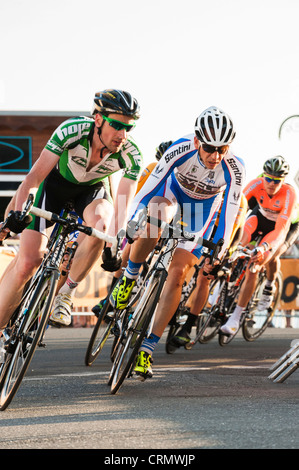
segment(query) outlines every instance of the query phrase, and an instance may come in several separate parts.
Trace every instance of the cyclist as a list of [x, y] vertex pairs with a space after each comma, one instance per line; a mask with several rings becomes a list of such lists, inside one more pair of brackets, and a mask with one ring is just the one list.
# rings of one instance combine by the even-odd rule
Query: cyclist
[[[34, 205], [59, 213], [66, 202], [72, 201], [76, 212], [86, 224], [103, 231], [108, 231], [112, 236], [125, 224], [127, 217], [127, 209], [135, 194], [142, 163], [142, 155], [134, 140], [128, 136], [140, 114], [138, 102], [126, 91], [110, 89], [95, 93], [91, 117], [82, 117], [72, 118], [62, 123], [53, 133], [38, 159], [18, 189], [15, 204], [14, 218], [9, 227], [11, 231], [18, 233], [22, 232], [19, 253], [6, 270], [0, 283], [0, 329], [6, 325], [14, 309], [18, 305], [23, 287], [40, 263], [47, 241], [43, 231], [50, 224], [35, 216], [29, 225], [19, 222], [19, 216], [22, 205], [30, 192], [36, 192]], [[56, 298], [52, 321], [64, 326], [70, 325], [72, 296], [78, 283], [83, 280], [103, 250], [103, 266], [114, 264], [114, 270], [119, 268], [121, 261], [120, 256], [111, 257], [110, 246], [103, 247], [103, 242], [81, 234], [78, 239], [79, 245], [67, 280]], [[120, 181], [114, 209], [114, 220], [112, 202], [107, 182], [109, 176], [120, 170], [124, 171]]]
[[249, 206], [255, 205], [245, 224], [243, 236], [240, 243], [241, 246], [247, 245], [261, 232], [263, 237], [255, 253], [251, 258], [251, 262], [256, 265], [256, 273], [247, 268], [245, 279], [240, 291], [238, 302], [233, 313], [226, 323], [221, 328], [221, 333], [232, 335], [238, 331], [241, 316], [254, 291], [259, 271], [265, 265], [267, 273], [267, 280], [260, 300], [257, 307], [261, 311], [270, 307], [273, 298], [275, 278], [279, 268], [279, 253], [278, 249], [284, 242], [288, 233], [292, 216], [296, 203], [296, 193], [292, 186], [284, 182], [289, 172], [289, 165], [282, 156], [277, 156], [266, 160], [263, 167], [263, 176], [250, 181], [244, 190]]
[[[167, 142], [161, 142], [159, 146], [156, 148], [156, 152], [155, 157], [156, 161], [150, 163], [142, 172], [138, 182], [137, 188], [137, 192], [140, 190], [155, 167], [160, 159], [161, 159], [164, 153], [167, 149], [174, 142], [169, 141]], [[123, 268], [126, 267], [128, 261], [130, 250], [130, 244], [126, 243], [126, 240], [124, 240], [122, 255], [122, 263], [120, 269], [114, 273], [110, 288], [112, 288], [119, 279], [121, 275]], [[106, 300], [107, 299], [101, 299], [92, 309], [96, 316], [98, 316]], [[112, 305], [111, 307], [112, 311], [113, 309]], [[113, 270], [113, 264], [112, 267]]]
[[[127, 226], [127, 236], [133, 240], [135, 221], [139, 211], [148, 206], [150, 215], [169, 222], [173, 217], [175, 208], [179, 208], [179, 218], [189, 231], [209, 239], [222, 198], [222, 193], [227, 189], [214, 241], [224, 238], [225, 242], [220, 254], [221, 258], [227, 247], [235, 218], [239, 208], [244, 178], [244, 163], [232, 154], [228, 147], [236, 136], [231, 118], [221, 109], [212, 106], [201, 113], [195, 123], [195, 133], [182, 138], [172, 144], [135, 198], [132, 207], [132, 216]], [[152, 334], [144, 342], [138, 355], [135, 372], [145, 378], [151, 376], [151, 358], [153, 351], [163, 332], [177, 308], [186, 274], [201, 256], [203, 248], [192, 241], [179, 241], [173, 257], [168, 276], [158, 308]], [[117, 308], [125, 308], [138, 275], [141, 264], [154, 247], [160, 233], [153, 233], [148, 225], [149, 236], [142, 235], [133, 243], [128, 264], [123, 277], [116, 285], [111, 294], [110, 301]]]

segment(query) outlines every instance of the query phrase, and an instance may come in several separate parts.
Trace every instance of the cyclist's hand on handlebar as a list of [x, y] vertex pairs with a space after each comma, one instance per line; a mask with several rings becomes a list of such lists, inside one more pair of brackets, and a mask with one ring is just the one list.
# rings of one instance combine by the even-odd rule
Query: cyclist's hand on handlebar
[[105, 247], [102, 254], [102, 258], [103, 264], [102, 262], [101, 267], [105, 270], [109, 272], [114, 272], [119, 270], [121, 266], [122, 260], [120, 253], [118, 253], [114, 256], [112, 256], [111, 248], [109, 247]]
[[210, 258], [208, 257], [207, 257], [204, 262], [203, 271], [203, 275], [207, 277], [209, 279], [214, 279], [220, 267], [220, 262], [217, 258], [212, 265], [210, 262]]
[[251, 257], [251, 261], [254, 263], [261, 264], [264, 260], [265, 259], [266, 247], [265, 245], [261, 245], [254, 249]]
[[28, 214], [23, 219], [21, 211], [11, 211], [7, 219], [7, 224], [6, 224], [10, 231], [17, 234], [22, 232], [30, 224], [32, 220], [32, 216]]

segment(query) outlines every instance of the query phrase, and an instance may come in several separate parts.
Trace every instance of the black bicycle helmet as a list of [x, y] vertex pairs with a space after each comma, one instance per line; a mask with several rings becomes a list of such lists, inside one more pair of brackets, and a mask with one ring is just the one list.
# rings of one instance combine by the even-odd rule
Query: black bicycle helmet
[[157, 161], [159, 161], [168, 148], [172, 145], [173, 141], [168, 141], [166, 142], [161, 142], [159, 146], [156, 149], [156, 153], [155, 157]]
[[289, 171], [289, 165], [282, 156], [277, 156], [267, 160], [264, 164], [263, 169], [264, 172], [272, 176], [280, 177], [284, 177], [288, 175]]
[[131, 94], [125, 91], [113, 89], [106, 89], [106, 90], [99, 92], [95, 94], [92, 112], [92, 115], [99, 113], [106, 115], [110, 113], [114, 113], [129, 116], [136, 120], [140, 118], [140, 109], [137, 100], [131, 96]]

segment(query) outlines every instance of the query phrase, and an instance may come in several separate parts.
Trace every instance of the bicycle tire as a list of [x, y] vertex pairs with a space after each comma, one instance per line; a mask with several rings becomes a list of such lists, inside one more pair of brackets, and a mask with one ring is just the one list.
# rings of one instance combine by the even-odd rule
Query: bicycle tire
[[112, 315], [110, 319], [106, 316], [110, 306], [108, 298], [107, 298], [105, 303], [99, 314], [98, 318], [91, 335], [87, 348], [85, 356], [85, 366], [91, 366], [94, 362], [101, 352], [110, 335], [113, 326], [115, 322], [115, 311], [113, 317]]
[[280, 300], [283, 285], [282, 276], [280, 272], [277, 275], [275, 281], [275, 290], [271, 306], [267, 310], [259, 312], [257, 309], [257, 305], [266, 280], [266, 275], [265, 271], [259, 276], [258, 282], [253, 295], [246, 309], [246, 315], [242, 327], [242, 333], [245, 340], [251, 342], [259, 338], [267, 328], [273, 318], [275, 311]]
[[136, 318], [134, 322], [136, 326], [128, 332], [127, 338], [124, 345], [122, 343], [122, 351], [117, 356], [116, 366], [113, 375], [111, 382], [111, 393], [114, 394], [120, 389], [124, 381], [131, 371], [142, 342], [146, 334], [149, 325], [158, 303], [167, 275], [167, 271], [161, 271], [154, 273], [148, 283], [149, 286], [152, 282], [147, 297], [146, 303], [144, 303], [138, 315], [138, 319]]
[[53, 270], [50, 276], [45, 277], [41, 276], [40, 281], [32, 294], [27, 311], [24, 315], [27, 317], [24, 324], [21, 334], [17, 335], [14, 349], [7, 359], [5, 370], [1, 380], [0, 391], [0, 411], [4, 411], [11, 402], [18, 390], [25, 375], [38, 345], [43, 335], [48, 322], [49, 317], [52, 305], [54, 300], [59, 277], [59, 273]]
[[[216, 336], [221, 325], [221, 323], [215, 314], [217, 311], [217, 299], [221, 290], [222, 285], [224, 281], [221, 279], [217, 279], [211, 283], [209, 294], [206, 304], [199, 318], [197, 329], [198, 342], [201, 344], [205, 344], [212, 340]], [[219, 285], [216, 301], [213, 300], [213, 305], [207, 306], [210, 296], [216, 291], [218, 283]]]

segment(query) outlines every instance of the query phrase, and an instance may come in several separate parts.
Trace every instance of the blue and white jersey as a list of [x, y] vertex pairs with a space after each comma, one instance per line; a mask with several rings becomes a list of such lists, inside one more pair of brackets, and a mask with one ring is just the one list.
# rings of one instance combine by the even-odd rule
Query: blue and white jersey
[[229, 243], [234, 222], [237, 215], [240, 204], [242, 192], [245, 180], [245, 169], [243, 161], [235, 156], [229, 151], [218, 165], [213, 170], [206, 168], [199, 156], [199, 152], [194, 143], [195, 134], [190, 134], [173, 143], [167, 150], [141, 189], [136, 195], [133, 202], [131, 210], [131, 218], [134, 218], [141, 208], [148, 205], [149, 201], [155, 196], [171, 174], [178, 184], [182, 192], [189, 198], [205, 204], [205, 201], [210, 204], [211, 197], [215, 200], [217, 206], [220, 205], [223, 193], [225, 193], [217, 231], [214, 237], [214, 242], [217, 242], [220, 238], [224, 238], [225, 242], [221, 254], [222, 256]]

